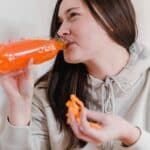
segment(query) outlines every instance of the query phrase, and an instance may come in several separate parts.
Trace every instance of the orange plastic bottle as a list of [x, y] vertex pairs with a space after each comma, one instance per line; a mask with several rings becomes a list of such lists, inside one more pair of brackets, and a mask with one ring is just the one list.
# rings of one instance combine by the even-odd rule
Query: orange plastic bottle
[[64, 45], [64, 43], [60, 41], [52, 39], [52, 40], [34, 39], [30, 40], [24, 40], [7, 44], [3, 45], [0, 46], [0, 73], [5, 73], [17, 70], [25, 67], [30, 59], [33, 58], [33, 64], [39, 64], [50, 59], [54, 58], [59, 51], [63, 49]]

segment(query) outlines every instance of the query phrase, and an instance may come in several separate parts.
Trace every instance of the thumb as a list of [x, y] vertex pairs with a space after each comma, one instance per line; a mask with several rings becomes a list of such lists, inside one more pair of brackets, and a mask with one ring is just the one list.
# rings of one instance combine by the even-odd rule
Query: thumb
[[106, 118], [106, 115], [105, 114], [101, 112], [97, 112], [92, 110], [90, 110], [86, 108], [86, 112], [87, 118], [88, 120], [95, 121], [101, 123], [103, 123]]
[[34, 74], [32, 65], [33, 61], [32, 59], [30, 60], [29, 61], [27, 66], [24, 70], [24, 74], [23, 72], [18, 78], [19, 82], [19, 87], [21, 95], [25, 96], [23, 97], [28, 97], [28, 98], [32, 96], [33, 92], [34, 84]]

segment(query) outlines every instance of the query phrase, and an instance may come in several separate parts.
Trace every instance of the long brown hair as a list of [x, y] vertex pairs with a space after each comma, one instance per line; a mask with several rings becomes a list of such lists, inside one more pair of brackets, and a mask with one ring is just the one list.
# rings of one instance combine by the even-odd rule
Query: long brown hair
[[[69, 149], [74, 146], [78, 146], [83, 147], [86, 143], [76, 138], [73, 134], [71, 130], [67, 124], [66, 126], [66, 117], [65, 115], [67, 111], [65, 104], [69, 98], [70, 94], [74, 93], [84, 102], [85, 106], [89, 108], [91, 96], [88, 92], [88, 71], [85, 65], [80, 63], [81, 64], [70, 64], [65, 62], [62, 51], [60, 51], [57, 56], [53, 67], [51, 72], [42, 77], [37, 83], [42, 80], [46, 77], [48, 77], [48, 82], [47, 97], [49, 101], [51, 107], [58, 124], [60, 127], [60, 131], [65, 130], [70, 136], [70, 140], [69, 144], [66, 149]], [[124, 47], [128, 50], [130, 46], [136, 39], [137, 32], [136, 19], [134, 9], [130, 0], [82, 0], [87, 6], [91, 12], [94, 18], [100, 23], [111, 38], [117, 43]], [[63, 0], [57, 0], [52, 20], [50, 35], [50, 37], [55, 37], [56, 34], [60, 26], [58, 19], [58, 13], [60, 5]]]

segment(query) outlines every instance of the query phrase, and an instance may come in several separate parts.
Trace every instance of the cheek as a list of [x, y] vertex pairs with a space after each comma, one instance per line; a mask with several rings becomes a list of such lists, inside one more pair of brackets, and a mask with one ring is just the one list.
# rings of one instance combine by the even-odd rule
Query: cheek
[[64, 58], [66, 62], [71, 63], [79, 63], [83, 62], [83, 58], [85, 57], [83, 57], [85, 52], [83, 52], [83, 48], [82, 50], [78, 45], [73, 46], [71, 49], [68, 49], [64, 50]]
[[79, 44], [82, 48], [83, 49], [87, 50], [87, 54], [88, 53], [91, 55], [96, 52], [97, 52], [101, 49], [104, 49], [106, 47], [107, 43], [109, 43], [111, 40], [107, 33], [106, 32], [100, 25], [93, 21], [85, 24], [86, 25], [82, 24], [79, 29], [78, 27], [78, 32], [76, 32], [77, 34], [77, 40]]
[[100, 42], [100, 33], [98, 29], [98, 26], [95, 25], [95, 23], [89, 23], [91, 22], [87, 23], [81, 22], [75, 26], [73, 30], [74, 36], [77, 43], [84, 49], [90, 49], [96, 47], [97, 47], [98, 43], [99, 40]]
[[89, 30], [90, 27], [87, 28], [83, 26], [82, 27], [80, 23], [80, 28], [77, 28], [77, 25], [74, 29], [72, 25], [72, 34], [74, 41], [75, 39], [76, 44], [77, 45], [75, 45], [69, 49], [64, 50], [64, 58], [66, 62], [71, 63], [80, 63], [84, 62], [92, 57], [94, 57], [95, 53], [97, 53], [96, 50], [97, 49], [96, 40], [93, 38], [97, 37], [95, 35], [95, 33], [90, 33]]
[[82, 29], [80, 29], [79, 32], [77, 40], [78, 46], [79, 46], [78, 53], [81, 53], [79, 54], [83, 57], [82, 59], [86, 57], [87, 57], [87, 59], [90, 57], [94, 57], [92, 56], [96, 54], [94, 53], [97, 53], [98, 48], [99, 50], [98, 46], [99, 46], [97, 41], [95, 33], [89, 33], [89, 30], [84, 28]]
[[66, 61], [72, 63], [83, 62], [96, 56], [94, 55], [97, 54], [98, 54], [100, 50], [100, 49], [104, 49], [103, 45], [107, 44], [106, 43], [106, 39], [105, 41], [106, 35], [106, 34], [104, 30], [97, 24], [94, 22], [90, 22], [88, 23], [82, 22], [81, 21], [77, 23], [72, 25], [72, 34], [73, 38], [77, 45], [72, 48], [72, 49], [64, 51], [64, 57]]

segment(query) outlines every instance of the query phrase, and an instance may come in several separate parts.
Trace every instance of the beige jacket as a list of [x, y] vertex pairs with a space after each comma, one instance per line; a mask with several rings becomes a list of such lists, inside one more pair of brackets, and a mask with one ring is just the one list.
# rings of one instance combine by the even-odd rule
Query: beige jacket
[[[133, 125], [138, 126], [142, 129], [142, 134], [138, 142], [128, 148], [122, 147], [120, 141], [112, 141], [98, 147], [90, 143], [89, 143], [81, 150], [103, 150], [101, 149], [110, 150], [113, 146], [113, 150], [150, 150], [150, 112], [149, 114], [150, 106], [150, 50], [139, 45], [135, 43], [131, 46], [130, 51], [131, 52], [130, 59], [128, 63], [124, 68], [118, 75], [112, 76], [107, 77], [105, 82], [95, 78], [93, 76], [89, 76], [89, 81], [93, 87], [88, 90], [92, 93], [94, 103], [91, 109], [106, 112], [111, 111], [121, 116], [133, 124]], [[46, 99], [45, 93], [45, 89], [40, 87], [47, 87], [46, 83], [42, 82], [35, 89], [33, 101], [32, 116], [32, 121], [30, 126], [20, 127], [16, 127], [12, 125], [5, 119], [5, 127], [3, 131], [3, 136], [0, 142], [0, 150], [64, 150], [69, 138], [64, 132], [60, 133], [59, 132], [53, 113]], [[75, 148], [78, 150], [80, 148]], [[103, 95], [107, 95], [106, 97]]]

